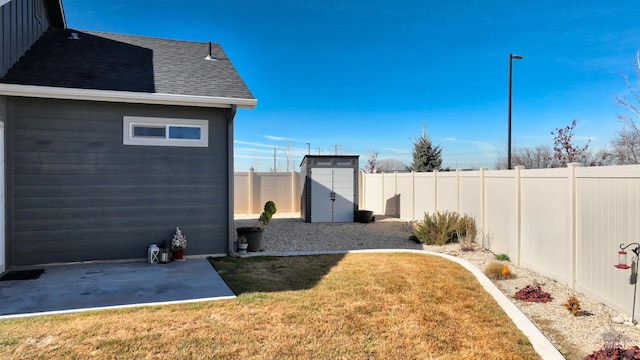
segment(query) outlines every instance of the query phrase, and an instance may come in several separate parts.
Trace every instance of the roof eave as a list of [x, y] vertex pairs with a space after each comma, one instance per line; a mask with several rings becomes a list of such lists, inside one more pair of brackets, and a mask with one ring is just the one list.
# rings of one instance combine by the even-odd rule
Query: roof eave
[[234, 105], [240, 108], [254, 109], [257, 103], [257, 99], [251, 99], [220, 97], [186, 95], [155, 93], [148, 93], [123, 91], [68, 88], [28, 85], [6, 84], [0, 83], [0, 95], [26, 97], [60, 99], [132, 103], [153, 104], [187, 106], [198, 107], [230, 108]]

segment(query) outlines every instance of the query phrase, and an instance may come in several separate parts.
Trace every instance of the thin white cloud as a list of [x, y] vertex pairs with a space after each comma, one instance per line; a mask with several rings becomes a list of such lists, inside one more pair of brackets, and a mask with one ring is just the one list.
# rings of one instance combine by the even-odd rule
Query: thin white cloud
[[408, 149], [400, 148], [382, 148], [381, 150], [386, 152], [390, 152], [396, 154], [407, 154], [411, 153]]
[[283, 141], [296, 142], [305, 143], [309, 142], [309, 141], [293, 138], [278, 136], [268, 135], [264, 135], [264, 137], [270, 140], [279, 141]]
[[270, 144], [265, 144], [252, 142], [248, 142], [240, 140], [234, 140], [234, 144], [248, 145], [250, 146], [263, 147], [272, 148], [275, 146]]

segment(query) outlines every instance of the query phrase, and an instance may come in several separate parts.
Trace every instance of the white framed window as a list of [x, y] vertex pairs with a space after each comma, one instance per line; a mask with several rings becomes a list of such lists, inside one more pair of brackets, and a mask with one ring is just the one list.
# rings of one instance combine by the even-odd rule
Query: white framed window
[[160, 146], [197, 147], [208, 147], [208, 120], [188, 119], [164, 118], [131, 116], [123, 116], [123, 145]]

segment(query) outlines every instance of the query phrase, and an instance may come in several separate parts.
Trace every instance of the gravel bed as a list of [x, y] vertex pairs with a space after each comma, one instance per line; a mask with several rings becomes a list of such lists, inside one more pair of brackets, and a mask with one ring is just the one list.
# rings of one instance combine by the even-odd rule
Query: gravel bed
[[[602, 333], [612, 330], [623, 335], [626, 339], [625, 346], [640, 345], [640, 328], [616, 323], [611, 320], [622, 315], [608, 307], [551, 279], [508, 262], [509, 269], [517, 276], [513, 279], [493, 281], [497, 286], [553, 343], [569, 360], [580, 359], [603, 346]], [[375, 222], [366, 224], [354, 223], [306, 223], [299, 219], [299, 214], [276, 214], [270, 225], [266, 228], [263, 241], [264, 254], [290, 252], [374, 249], [403, 249], [426, 250], [447, 254], [467, 260], [483, 271], [490, 262], [495, 261], [495, 255], [486, 249], [479, 249], [469, 252], [462, 251], [457, 243], [444, 246], [427, 246], [416, 243], [408, 239], [411, 234], [412, 224], [395, 218], [376, 216]], [[552, 295], [554, 301], [547, 303], [528, 303], [512, 298], [518, 289], [538, 283], [542, 289]], [[572, 316], [563, 305], [572, 294], [580, 301], [581, 309], [592, 315]], [[257, 215], [236, 215], [235, 226], [254, 226]]]

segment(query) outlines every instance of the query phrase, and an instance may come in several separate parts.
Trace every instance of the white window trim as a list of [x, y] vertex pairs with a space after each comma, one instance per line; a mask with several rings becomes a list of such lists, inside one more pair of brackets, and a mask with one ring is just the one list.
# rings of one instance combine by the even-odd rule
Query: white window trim
[[[164, 118], [131, 116], [123, 116], [123, 145], [154, 146], [165, 146], [188, 147], [208, 147], [208, 120], [192, 119]], [[169, 138], [169, 126], [188, 126], [199, 127], [201, 130], [201, 139], [177, 139]], [[133, 137], [133, 126], [138, 125], [161, 127], [166, 127], [166, 138], [137, 137]]]

